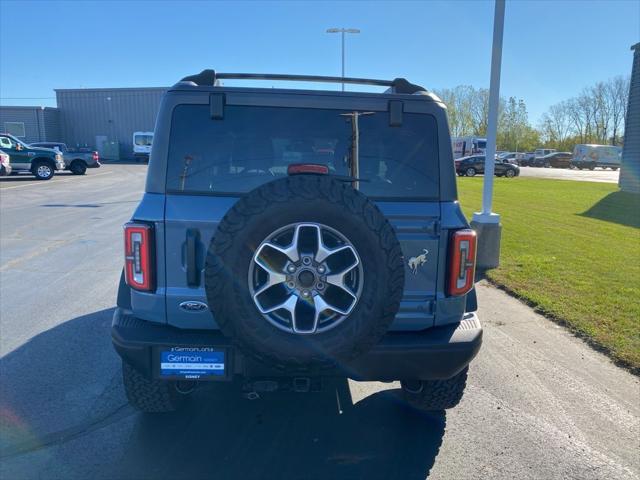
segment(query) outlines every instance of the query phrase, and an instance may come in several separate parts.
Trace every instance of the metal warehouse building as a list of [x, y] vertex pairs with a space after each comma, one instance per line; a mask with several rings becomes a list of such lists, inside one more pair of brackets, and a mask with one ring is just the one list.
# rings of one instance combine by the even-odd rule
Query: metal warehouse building
[[56, 94], [57, 108], [43, 107], [18, 107], [0, 106], [0, 129], [12, 134], [28, 143], [38, 141], [61, 141], [70, 146], [86, 146], [95, 147], [105, 159], [124, 159], [133, 157], [132, 133], [136, 131], [153, 131], [162, 96], [167, 88], [154, 88], [60, 89], [55, 90]]
[[48, 107], [12, 106], [4, 106], [0, 108], [0, 130], [11, 134], [21, 139], [27, 143], [51, 140], [49, 139], [60, 138], [60, 114], [59, 109]]
[[625, 135], [619, 184], [622, 190], [631, 192], [640, 193], [640, 42], [631, 47], [634, 52], [630, 89], [625, 127]]

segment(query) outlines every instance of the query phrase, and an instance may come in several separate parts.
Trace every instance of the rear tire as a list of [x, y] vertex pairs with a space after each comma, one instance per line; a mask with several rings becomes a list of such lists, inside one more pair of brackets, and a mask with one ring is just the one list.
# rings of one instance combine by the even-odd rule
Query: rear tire
[[53, 166], [49, 163], [45, 161], [38, 161], [33, 165], [32, 170], [33, 175], [35, 176], [37, 180], [50, 180], [54, 175], [55, 170]]
[[126, 395], [130, 404], [137, 409], [146, 413], [157, 413], [170, 412], [178, 410], [185, 400], [185, 395], [178, 393], [173, 382], [148, 379], [126, 362], [122, 362], [122, 367], [123, 379]]
[[510, 169], [506, 171], [505, 176], [508, 178], [513, 178], [515, 175], [515, 171], [511, 169]]
[[433, 380], [429, 381], [423, 380], [401, 381], [402, 392], [405, 399], [413, 408], [424, 411], [436, 411], [453, 408], [458, 405], [464, 393], [468, 374], [468, 367], [450, 379], [444, 380]]
[[82, 161], [81, 160], [77, 160], [73, 162], [72, 162], [70, 166], [70, 171], [75, 175], [84, 175], [86, 172], [87, 168], [86, 164]]
[[475, 168], [471, 167], [470, 167], [466, 169], [465, 174], [466, 176], [471, 177], [475, 176], [476, 175], [476, 171]]

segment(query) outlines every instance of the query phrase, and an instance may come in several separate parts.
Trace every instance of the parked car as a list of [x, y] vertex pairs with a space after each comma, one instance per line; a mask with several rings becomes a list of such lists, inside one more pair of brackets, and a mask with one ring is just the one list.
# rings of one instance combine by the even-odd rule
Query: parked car
[[101, 166], [98, 152], [94, 150], [83, 151], [79, 149], [69, 149], [65, 143], [55, 142], [38, 142], [29, 144], [33, 146], [53, 149], [61, 153], [63, 157], [65, 165], [65, 169], [70, 171], [76, 175], [85, 175], [87, 168], [97, 168]]
[[52, 178], [56, 171], [64, 170], [65, 166], [62, 154], [54, 150], [50, 149], [30, 146], [11, 135], [6, 133], [0, 133], [0, 148], [4, 151], [9, 154], [11, 159], [12, 173], [29, 172], [33, 174], [38, 180], [48, 180]]
[[133, 132], [133, 148], [134, 158], [138, 161], [143, 161], [148, 162], [151, 151], [153, 140], [154, 132]]
[[570, 168], [573, 155], [569, 152], [555, 152], [544, 156], [535, 158], [531, 166], [537, 167], [554, 168]]
[[[185, 406], [184, 396], [206, 381], [226, 382], [227, 389], [239, 384], [248, 395], [282, 389], [304, 392], [321, 387], [325, 377], [348, 376], [359, 381], [400, 380], [403, 396], [415, 408], [438, 411], [458, 405], [464, 391], [468, 365], [480, 349], [482, 330], [477, 314], [474, 284], [476, 237], [458, 204], [451, 149], [437, 149], [450, 141], [445, 107], [437, 97], [403, 79], [370, 82], [391, 87], [380, 94], [349, 92], [220, 87], [211, 69], [183, 79], [164, 94], [156, 121], [154, 161], [149, 163], [145, 192], [124, 232], [124, 264], [112, 326], [113, 345], [123, 361], [124, 388], [130, 404], [146, 412], [170, 411]], [[333, 81], [328, 77], [252, 75], [271, 80]], [[345, 112], [371, 112], [364, 121], [345, 122]], [[361, 79], [343, 79], [355, 84]]]
[[521, 152], [504, 152], [496, 155], [496, 160], [502, 161], [506, 161], [515, 165], [519, 165], [521, 161], [525, 158], [525, 154]]
[[[455, 165], [456, 173], [460, 176], [474, 176], [477, 174], [483, 174], [485, 170], [485, 156], [476, 156], [464, 157], [455, 161]], [[511, 178], [519, 175], [520, 171], [518, 166], [508, 162], [507, 160], [495, 160], [494, 174], [499, 177], [504, 176]]]
[[537, 149], [533, 152], [527, 152], [524, 159], [520, 163], [521, 166], [536, 166], [536, 159], [544, 156], [548, 155], [557, 151], [556, 149], [548, 149], [540, 148], [542, 149]]
[[12, 167], [10, 163], [10, 156], [1, 150], [0, 151], [0, 176], [6, 176], [11, 174], [12, 172]]
[[610, 168], [615, 171], [620, 167], [622, 152], [622, 148], [617, 146], [586, 144], [579, 144], [574, 147], [572, 166], [579, 169], [588, 169], [592, 170], [597, 167], [604, 168]]

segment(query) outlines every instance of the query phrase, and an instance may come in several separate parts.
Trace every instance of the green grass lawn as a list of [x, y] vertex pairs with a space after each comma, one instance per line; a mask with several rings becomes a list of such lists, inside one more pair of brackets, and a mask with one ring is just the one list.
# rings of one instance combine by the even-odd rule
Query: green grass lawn
[[[496, 178], [493, 210], [501, 215], [503, 227], [500, 268], [487, 272], [489, 280], [527, 301], [543, 313], [566, 324], [573, 330], [605, 349], [617, 360], [629, 366], [636, 372], [640, 371], [640, 196], [619, 192], [616, 185], [600, 183], [524, 178], [508, 179]], [[458, 178], [460, 202], [468, 218], [481, 207], [482, 178]]]

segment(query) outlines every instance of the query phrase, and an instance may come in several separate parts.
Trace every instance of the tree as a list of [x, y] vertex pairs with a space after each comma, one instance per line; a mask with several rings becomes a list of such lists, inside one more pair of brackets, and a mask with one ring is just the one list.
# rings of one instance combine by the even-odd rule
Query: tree
[[543, 114], [540, 124], [541, 136], [545, 142], [545, 146], [549, 146], [561, 150], [567, 150], [566, 140], [570, 136], [572, 128], [568, 102], [565, 101], [551, 106], [547, 113]]
[[511, 151], [522, 151], [522, 138], [525, 131], [529, 126], [527, 109], [523, 99], [518, 100], [514, 97], [510, 97], [506, 102], [502, 100], [503, 107], [500, 112], [497, 144], [500, 149]]
[[619, 134], [621, 126], [623, 126], [626, 117], [626, 113], [630, 83], [630, 77], [617, 76], [607, 83], [607, 95], [610, 99], [611, 111], [611, 130], [612, 134], [611, 141], [612, 146], [620, 144]]

